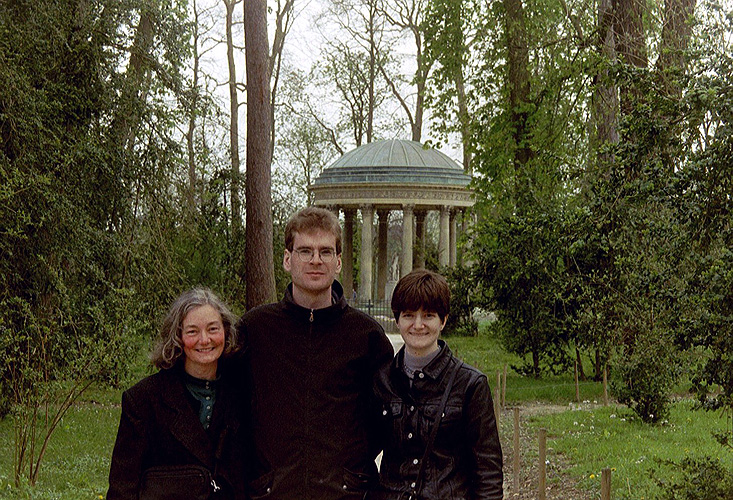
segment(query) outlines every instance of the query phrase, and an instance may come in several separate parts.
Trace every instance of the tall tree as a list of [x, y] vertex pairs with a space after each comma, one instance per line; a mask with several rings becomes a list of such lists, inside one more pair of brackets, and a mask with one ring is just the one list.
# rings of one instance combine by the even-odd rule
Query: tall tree
[[385, 64], [384, 31], [384, 20], [380, 13], [380, 0], [332, 0], [330, 7], [330, 19], [335, 22], [339, 32], [347, 34], [345, 38], [329, 37], [324, 55], [327, 60], [325, 72], [325, 76], [337, 86], [339, 93], [345, 104], [348, 127], [352, 132], [357, 147], [364, 142], [369, 143], [374, 140], [376, 113], [388, 92], [383, 81], [379, 77], [379, 66]]
[[292, 26], [294, 19], [293, 9], [294, 5], [294, 0], [278, 0], [275, 15], [275, 32], [269, 62], [269, 72], [271, 83], [271, 101], [270, 105], [271, 109], [271, 147], [270, 156], [274, 155], [274, 149], [276, 141], [275, 120], [275, 114], [277, 103], [277, 98], [281, 74], [283, 51], [287, 34]]
[[387, 82], [393, 94], [406, 114], [410, 127], [412, 141], [421, 142], [425, 105], [427, 79], [434, 61], [425, 55], [425, 34], [426, 26], [425, 17], [428, 0], [396, 0], [398, 1], [387, 2], [380, 12], [391, 26], [401, 32], [406, 32], [414, 44], [415, 69], [412, 76], [409, 80], [415, 87], [414, 103], [411, 107], [405, 92], [400, 86], [400, 79], [390, 75], [383, 59], [378, 59], [380, 73]]
[[[613, 0], [613, 4], [615, 16], [614, 23], [616, 50], [621, 62], [627, 65], [631, 68], [646, 69], [648, 62], [644, 24], [643, 20], [645, 8], [643, 0]], [[620, 100], [621, 110], [625, 115], [632, 111], [636, 99], [642, 97], [640, 89], [631, 83], [627, 83], [620, 86]]]
[[480, 3], [470, 1], [430, 0], [424, 28], [426, 33], [426, 58], [438, 64], [430, 80], [429, 97], [428, 102], [435, 115], [447, 117], [441, 120], [433, 120], [432, 128], [444, 136], [456, 132], [460, 134], [463, 157], [463, 166], [466, 173], [472, 173], [472, 156], [470, 131], [471, 123], [466, 86], [472, 46], [477, 40], [487, 41], [491, 38], [486, 30], [481, 27], [479, 20], [483, 14]]
[[245, 0], [244, 5], [244, 19], [247, 89], [247, 144], [245, 194], [246, 198], [246, 261], [247, 265], [246, 284], [247, 308], [274, 301], [276, 297], [274, 274], [271, 178], [271, 129], [270, 120], [272, 120], [270, 92], [269, 55], [267, 31], [267, 0]]
[[513, 139], [513, 163], [515, 171], [515, 199], [519, 210], [524, 210], [529, 202], [528, 195], [530, 174], [528, 170], [530, 161], [533, 155], [531, 147], [529, 119], [530, 97], [530, 84], [528, 38], [526, 27], [524, 7], [521, 0], [504, 0], [505, 16], [505, 30], [507, 53], [507, 67], [506, 84], [509, 96], [508, 106]]
[[662, 33], [660, 51], [657, 61], [657, 70], [663, 73], [663, 81], [668, 92], [677, 98], [681, 97], [682, 88], [678, 80], [687, 68], [687, 55], [693, 24], [693, 16], [696, 0], [665, 0], [664, 7]]
[[230, 118], [229, 127], [230, 180], [230, 189], [232, 236], [234, 242], [240, 241], [242, 230], [242, 213], [240, 195], [240, 180], [241, 176], [240, 167], [239, 142], [239, 84], [237, 80], [236, 67], [234, 54], [235, 48], [233, 31], [234, 21], [234, 9], [241, 0], [222, 0], [226, 9], [226, 19], [225, 24], [228, 77], [229, 103], [229, 114]]

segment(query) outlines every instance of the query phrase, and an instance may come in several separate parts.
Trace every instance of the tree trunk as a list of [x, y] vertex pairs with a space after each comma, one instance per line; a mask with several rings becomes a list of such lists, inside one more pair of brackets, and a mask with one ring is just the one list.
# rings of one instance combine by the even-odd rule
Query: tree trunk
[[463, 162], [464, 172], [469, 175], [472, 175], [472, 154], [469, 147], [470, 143], [470, 131], [469, 133], [470, 120], [464, 83], [463, 66], [459, 67], [455, 76], [455, 82], [457, 94], [458, 108], [458, 113], [460, 124], [461, 138], [463, 153]]
[[377, 50], [375, 36], [376, 1], [372, 0], [368, 5], [369, 9], [369, 75], [368, 98], [368, 112], [366, 136], [367, 143], [371, 143], [373, 139], [373, 131], [374, 113], [376, 105], [375, 100], [375, 84], [377, 64]]
[[121, 150], [133, 147], [135, 140], [135, 132], [139, 118], [139, 103], [145, 102], [149, 86], [148, 75], [151, 68], [149, 62], [152, 58], [150, 54], [153, 45], [154, 31], [154, 14], [149, 10], [143, 10], [140, 16], [131, 51], [126, 73], [126, 79], [120, 109], [111, 126], [112, 138]]
[[[593, 146], [597, 150], [605, 144], [614, 144], [618, 142], [617, 120], [618, 103], [617, 88], [611, 79], [607, 66], [603, 66], [599, 73], [594, 76], [593, 110], [595, 129], [595, 142]], [[612, 0], [600, 0], [598, 8], [598, 31], [597, 50], [602, 60], [612, 64], [617, 60], [613, 21]], [[599, 155], [599, 160], [603, 163], [608, 163], [610, 159]]]
[[514, 145], [515, 149], [513, 161], [515, 172], [515, 198], [518, 209], [522, 211], [529, 201], [524, 199], [528, 194], [528, 173], [526, 167], [532, 156], [528, 135], [528, 110], [530, 91], [529, 68], [529, 54], [525, 21], [525, 15], [522, 0], [503, 0], [506, 12], [507, 64], [507, 84], [509, 88], [509, 110], [512, 122]]
[[663, 83], [669, 95], [681, 97], [681, 88], [674, 80], [677, 75], [685, 72], [687, 65], [686, 51], [690, 42], [692, 24], [691, 23], [695, 8], [696, 0], [666, 0], [665, 4], [660, 53], [657, 63], [657, 69], [664, 74]]
[[267, 7], [266, 0], [245, 0], [244, 5], [244, 17], [247, 93], [247, 146], [246, 169], [246, 261], [247, 265], [246, 282], [246, 305], [247, 309], [276, 300], [276, 296], [274, 279], [272, 205], [271, 191], [270, 122], [272, 116], [270, 106], [270, 78], [268, 66]]
[[239, 112], [238, 93], [234, 55], [234, 46], [232, 29], [234, 8], [238, 1], [234, 0], [224, 0], [226, 11], [226, 35], [228, 72], [229, 78], [228, 82], [230, 102], [230, 145], [229, 143], [231, 161], [230, 178], [230, 184], [232, 239], [236, 243], [240, 242], [242, 230], [242, 215], [240, 195], [240, 180], [241, 176], [240, 169], [239, 142]]
[[276, 30], [273, 40], [272, 53], [269, 60], [269, 71], [271, 82], [271, 129], [270, 158], [274, 153], [276, 135], [275, 130], [275, 121], [274, 117], [275, 113], [276, 99], [281, 67], [282, 53], [286, 36], [292, 23], [292, 16], [294, 0], [287, 0], [281, 9], [278, 1], [278, 10], [276, 13]]
[[196, 124], [198, 100], [198, 88], [200, 57], [199, 56], [199, 18], [197, 0], [192, 0], [193, 20], [192, 34], [193, 38], [192, 46], [193, 50], [193, 69], [192, 82], [189, 99], [186, 103], [188, 110], [188, 128], [186, 134], [187, 157], [188, 163], [188, 175], [189, 185], [186, 194], [186, 203], [190, 215], [194, 214], [196, 207], [196, 188], [197, 184], [196, 177], [195, 147], [194, 140]]
[[586, 377], [581, 357], [580, 350], [576, 347], [575, 349], [577, 366], [578, 368], [578, 375], [581, 380], [585, 381]]
[[[643, 23], [644, 0], [613, 0], [615, 19], [614, 29], [617, 51], [619, 57], [623, 63], [640, 68], [647, 68], [647, 56]], [[627, 114], [632, 110], [636, 99], [641, 97], [639, 91], [627, 85], [623, 85], [620, 90], [620, 104], [622, 113]]]

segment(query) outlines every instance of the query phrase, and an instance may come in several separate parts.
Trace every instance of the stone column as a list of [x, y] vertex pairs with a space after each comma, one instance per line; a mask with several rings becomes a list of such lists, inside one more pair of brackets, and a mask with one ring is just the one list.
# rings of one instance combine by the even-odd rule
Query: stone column
[[451, 209], [449, 217], [450, 234], [449, 263], [450, 267], [455, 267], [457, 262], [457, 219], [456, 221], [457, 209]]
[[439, 264], [441, 268], [447, 267], [449, 263], [450, 253], [449, 246], [450, 242], [450, 238], [449, 234], [450, 230], [449, 207], [443, 205], [440, 210], [440, 214], [439, 249]]
[[426, 250], [425, 243], [425, 218], [428, 213], [424, 210], [415, 210], [415, 244], [414, 246], [415, 250], [414, 269], [425, 269], [425, 254]]
[[360, 209], [362, 216], [361, 248], [359, 290], [358, 297], [359, 301], [371, 301], [372, 297], [372, 275], [373, 239], [372, 235], [374, 210], [373, 205], [362, 205]]
[[354, 218], [356, 213], [356, 209], [344, 209], [344, 226], [342, 232], [342, 269], [341, 273], [345, 296], [350, 301], [352, 300], [354, 287], [353, 278], [353, 267], [354, 269], [353, 250]]
[[378, 236], [377, 259], [377, 300], [384, 300], [388, 274], [388, 228], [389, 210], [377, 210], [378, 220]]
[[406, 204], [403, 208], [402, 249], [402, 255], [400, 273], [400, 277], [404, 276], [413, 270], [413, 219], [414, 205]]

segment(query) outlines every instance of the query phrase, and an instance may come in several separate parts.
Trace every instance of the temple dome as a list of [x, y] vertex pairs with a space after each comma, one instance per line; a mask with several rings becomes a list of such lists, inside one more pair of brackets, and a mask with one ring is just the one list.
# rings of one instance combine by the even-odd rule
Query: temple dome
[[425, 148], [420, 142], [405, 140], [383, 140], [363, 145], [347, 153], [322, 171], [321, 175], [313, 183], [314, 188], [339, 185], [370, 184], [435, 185], [457, 187], [467, 187], [471, 179], [457, 162], [438, 150]]

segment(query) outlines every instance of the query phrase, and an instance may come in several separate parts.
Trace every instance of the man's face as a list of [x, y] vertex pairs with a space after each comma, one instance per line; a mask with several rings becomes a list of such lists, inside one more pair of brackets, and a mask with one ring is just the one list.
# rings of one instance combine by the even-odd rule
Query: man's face
[[330, 289], [342, 266], [341, 255], [336, 255], [336, 239], [334, 235], [326, 231], [316, 230], [302, 233], [298, 232], [294, 233], [292, 253], [286, 249], [284, 253], [283, 266], [291, 275], [294, 290], [294, 294], [306, 296], [310, 298], [326, 297], [330, 300]]

